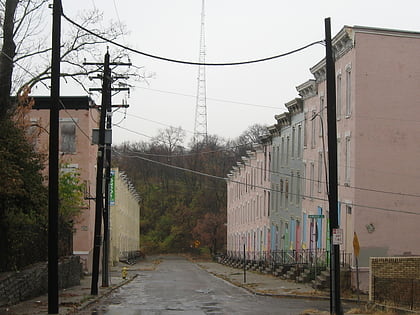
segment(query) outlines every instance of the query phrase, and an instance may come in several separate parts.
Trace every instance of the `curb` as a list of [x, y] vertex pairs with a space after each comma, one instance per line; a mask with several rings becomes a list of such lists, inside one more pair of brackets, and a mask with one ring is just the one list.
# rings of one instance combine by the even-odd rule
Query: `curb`
[[[200, 268], [212, 274], [220, 279], [227, 281], [233, 285], [240, 287], [253, 294], [260, 296], [265, 296], [283, 298], [307, 299], [312, 300], [330, 300], [330, 296], [316, 295], [289, 294], [273, 293], [267, 293], [259, 292], [242, 284], [232, 281], [227, 277], [225, 277], [221, 274], [207, 270], [199, 264], [197, 264]], [[358, 303], [357, 299], [341, 298], [341, 301], [345, 302], [354, 303]], [[359, 301], [359, 304], [363, 305], [367, 304], [368, 301]]]
[[83, 303], [78, 307], [65, 313], [67, 315], [72, 314], [76, 314], [81, 311], [82, 311], [88, 307], [99, 301], [103, 298], [107, 296], [115, 290], [121, 287], [137, 278], [138, 274], [135, 274], [132, 278], [128, 279], [127, 279], [116, 285], [107, 289], [103, 293], [98, 295], [91, 299]]

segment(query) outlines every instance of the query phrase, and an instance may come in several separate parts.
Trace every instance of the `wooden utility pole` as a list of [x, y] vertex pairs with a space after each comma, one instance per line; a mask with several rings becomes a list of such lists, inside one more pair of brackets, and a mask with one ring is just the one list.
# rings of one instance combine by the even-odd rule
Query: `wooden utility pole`
[[331, 314], [339, 315], [343, 314], [341, 306], [340, 293], [340, 251], [339, 244], [335, 244], [333, 236], [334, 232], [339, 229], [338, 220], [338, 194], [337, 161], [337, 136], [336, 113], [336, 93], [335, 70], [335, 63], [333, 53], [331, 34], [331, 25], [330, 18], [325, 18], [326, 62], [326, 74], [327, 98], [328, 156], [329, 192], [328, 196], [329, 202], [329, 212], [331, 248], [331, 266], [330, 270], [331, 286]]
[[[109, 261], [110, 237], [109, 233], [110, 213], [110, 191], [111, 169], [111, 143], [107, 142], [105, 147], [106, 155], [105, 180], [105, 202], [103, 214], [104, 234], [103, 250], [102, 269], [102, 287], [109, 287]], [[111, 133], [112, 123], [112, 111], [111, 106], [107, 107], [107, 112], [106, 129]]]
[[53, 5], [52, 45], [51, 92], [52, 105], [50, 111], [49, 151], [49, 180], [48, 184], [49, 190], [48, 219], [48, 314], [59, 314], [58, 279], [58, 228], [59, 184], [59, 125], [60, 93], [60, 62], [61, 56], [60, 52], [61, 32], [61, 21], [62, 7], [61, 0], [54, 0]]
[[111, 91], [111, 72], [109, 64], [110, 60], [109, 52], [106, 52], [104, 60], [104, 68], [102, 88], [102, 100], [99, 127], [99, 137], [97, 159], [96, 195], [95, 217], [94, 238], [93, 258], [92, 269], [91, 291], [91, 295], [98, 295], [99, 264], [100, 259], [101, 237], [102, 214], [104, 201], [103, 196], [103, 175], [105, 152], [105, 123], [107, 108], [110, 107]]
[[[102, 272], [102, 287], [109, 287], [108, 269], [109, 245], [109, 201], [110, 203], [109, 192], [111, 159], [111, 138], [106, 141], [106, 132], [108, 131], [111, 137], [111, 127], [112, 91], [128, 91], [130, 88], [112, 88], [112, 83], [113, 79], [110, 67], [112, 65], [122, 65], [131, 66], [131, 63], [116, 63], [110, 62], [110, 56], [108, 51], [104, 58], [104, 63], [93, 63], [85, 62], [84, 65], [90, 65], [103, 66], [102, 84], [102, 88], [91, 88], [90, 91], [101, 91], [102, 95], [102, 101], [100, 114], [98, 146], [97, 165], [96, 190], [96, 196], [94, 242], [92, 268], [91, 295], [98, 295], [99, 266], [100, 264], [100, 252], [102, 240], [101, 234], [102, 218], [104, 226], [103, 255]], [[103, 184], [104, 176], [104, 169], [106, 161], [105, 184], [105, 189]], [[128, 105], [124, 105], [116, 107], [128, 107]], [[127, 78], [125, 77], [116, 77], [119, 78]]]

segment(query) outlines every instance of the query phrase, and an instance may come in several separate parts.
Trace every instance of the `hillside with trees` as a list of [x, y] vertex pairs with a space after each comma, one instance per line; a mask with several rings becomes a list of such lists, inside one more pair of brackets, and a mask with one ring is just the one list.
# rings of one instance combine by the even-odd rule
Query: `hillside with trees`
[[140, 246], [147, 254], [154, 253], [187, 252], [198, 251], [195, 247], [213, 254], [224, 250], [226, 241], [226, 186], [225, 179], [227, 174], [245, 152], [252, 148], [252, 141], [246, 143], [246, 139], [258, 139], [257, 133], [264, 133], [265, 127], [254, 124], [237, 139], [227, 141], [217, 136], [208, 136], [207, 141], [191, 144], [189, 149], [183, 146], [185, 135], [181, 128], [171, 127], [161, 131], [156, 137], [147, 142], [125, 143], [114, 148], [114, 164], [126, 172], [134, 184], [142, 199], [141, 204], [141, 220], [140, 224], [141, 242]]

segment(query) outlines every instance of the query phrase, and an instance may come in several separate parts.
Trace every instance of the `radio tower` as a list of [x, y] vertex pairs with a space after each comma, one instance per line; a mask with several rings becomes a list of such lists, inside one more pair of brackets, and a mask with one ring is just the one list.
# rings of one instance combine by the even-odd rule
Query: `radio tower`
[[197, 86], [196, 107], [195, 117], [194, 138], [194, 143], [202, 142], [207, 143], [207, 119], [206, 96], [206, 86], [205, 65], [204, 67], [205, 59], [205, 0], [202, 0], [201, 24], [200, 41], [199, 61], [200, 65], [198, 67], [198, 82]]

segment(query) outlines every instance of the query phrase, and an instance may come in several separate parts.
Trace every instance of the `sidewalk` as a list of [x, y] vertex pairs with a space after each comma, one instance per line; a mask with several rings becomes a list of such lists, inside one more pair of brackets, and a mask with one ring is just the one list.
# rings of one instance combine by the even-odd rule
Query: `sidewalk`
[[257, 272], [246, 270], [246, 282], [244, 282], [244, 271], [241, 269], [234, 268], [214, 262], [199, 262], [197, 264], [208, 272], [233, 284], [244, 288], [256, 294], [262, 295], [296, 297], [329, 299], [329, 295], [328, 292], [318, 291], [312, 288], [309, 284], [303, 283], [298, 283], [281, 279], [268, 274], [262, 274]]

